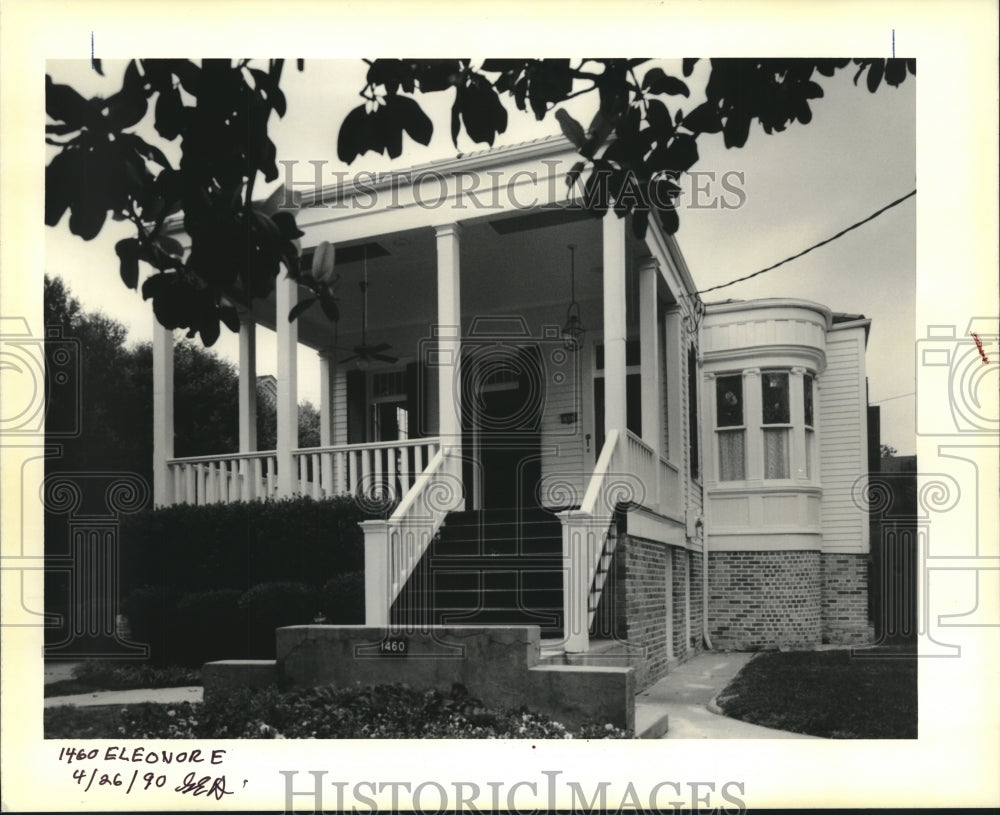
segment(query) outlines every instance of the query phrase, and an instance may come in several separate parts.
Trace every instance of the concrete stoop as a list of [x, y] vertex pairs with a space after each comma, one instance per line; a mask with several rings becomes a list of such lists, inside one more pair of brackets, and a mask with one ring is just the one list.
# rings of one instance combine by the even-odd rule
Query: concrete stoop
[[504, 709], [525, 707], [573, 727], [589, 722], [606, 723], [635, 732], [640, 737], [658, 737], [666, 730], [665, 717], [646, 716], [638, 722], [636, 716], [634, 669], [628, 664], [613, 664], [614, 660], [593, 661], [574, 656], [563, 659], [542, 656], [539, 626], [433, 626], [400, 634], [386, 628], [357, 626], [305, 625], [276, 629], [276, 660], [228, 660], [206, 663], [202, 670], [205, 699], [217, 698], [238, 687], [299, 687], [368, 685], [404, 683], [417, 688], [436, 688], [448, 693], [457, 682], [487, 706]]

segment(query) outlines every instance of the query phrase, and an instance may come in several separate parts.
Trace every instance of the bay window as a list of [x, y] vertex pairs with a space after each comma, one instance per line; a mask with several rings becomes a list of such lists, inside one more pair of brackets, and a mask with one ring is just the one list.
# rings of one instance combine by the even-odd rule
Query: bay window
[[743, 380], [741, 374], [716, 377], [716, 421], [719, 456], [719, 480], [726, 481], [745, 480], [746, 474], [745, 433], [743, 391]]
[[761, 376], [762, 396], [762, 420], [765, 479], [789, 479], [789, 445], [791, 429], [789, 403], [789, 374], [782, 372], [763, 372]]

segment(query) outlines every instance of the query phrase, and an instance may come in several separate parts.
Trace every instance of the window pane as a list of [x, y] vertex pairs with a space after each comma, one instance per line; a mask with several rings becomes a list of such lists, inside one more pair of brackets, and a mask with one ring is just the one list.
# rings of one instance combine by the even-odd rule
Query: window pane
[[626, 379], [626, 417], [627, 429], [636, 435], [641, 437], [642, 431], [641, 404], [641, 374], [627, 374]]
[[741, 375], [720, 376], [716, 379], [717, 427], [738, 426], [743, 426], [743, 384]]
[[812, 375], [807, 374], [803, 376], [804, 398], [804, 424], [808, 427], [814, 426], [813, 415], [813, 379]]
[[789, 382], [787, 373], [763, 373], [762, 381], [763, 424], [786, 424], [790, 423], [789, 408]]
[[718, 432], [720, 462], [719, 463], [719, 481], [745, 480], [745, 459], [744, 430], [730, 430]]
[[812, 471], [814, 432], [810, 430], [806, 430], [805, 438], [806, 468], [806, 477], [810, 479], [813, 477]]
[[789, 432], [787, 428], [764, 429], [765, 472], [763, 476], [767, 479], [783, 479], [789, 477], [789, 457], [788, 442]]

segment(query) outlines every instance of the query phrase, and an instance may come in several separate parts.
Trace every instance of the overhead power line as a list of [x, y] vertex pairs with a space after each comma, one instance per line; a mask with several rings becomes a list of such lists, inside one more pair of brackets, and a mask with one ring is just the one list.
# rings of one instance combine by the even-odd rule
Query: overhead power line
[[869, 403], [872, 405], [878, 405], [888, 401], [915, 395], [915, 392], [910, 392], [908, 393], [901, 394], [891, 397], [890, 397], [873, 402]]
[[916, 195], [917, 189], [914, 190], [890, 203], [863, 219], [851, 225], [832, 236], [796, 254], [765, 268], [723, 284], [716, 285], [696, 292], [700, 295], [720, 289], [754, 278], [803, 256], [814, 250], [832, 242], [851, 231], [876, 218], [888, 210]]

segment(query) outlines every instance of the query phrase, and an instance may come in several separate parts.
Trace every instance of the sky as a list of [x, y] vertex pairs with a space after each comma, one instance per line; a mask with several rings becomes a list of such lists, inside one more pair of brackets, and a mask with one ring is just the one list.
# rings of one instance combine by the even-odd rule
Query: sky
[[[825, 96], [812, 102], [813, 120], [808, 126], [793, 124], [784, 133], [768, 135], [755, 125], [744, 149], [726, 150], [720, 135], [700, 137], [697, 170], [711, 191], [725, 175], [743, 191], [741, 206], [729, 209], [695, 206], [689, 181], [680, 211], [681, 225], [677, 238], [696, 284], [703, 290], [765, 268], [834, 235], [916, 188], [916, 81], [911, 75], [900, 88], [882, 87], [874, 94], [852, 83], [853, 72], [849, 67], [833, 78], [819, 77]], [[834, 242], [759, 277], [705, 295], [706, 303], [729, 298], [792, 297], [820, 302], [836, 312], [863, 314], [872, 320], [867, 356], [870, 402], [881, 406], [882, 441], [904, 454], [915, 453], [915, 376], [916, 206], [913, 197]], [[336, 140], [341, 120], [359, 101], [366, 68], [360, 60], [308, 61], [302, 74], [287, 64], [282, 84], [289, 104], [286, 118], [271, 122], [279, 160], [299, 162], [291, 172], [297, 182], [313, 177], [310, 161], [325, 160], [324, 172], [348, 171], [397, 169], [482, 148], [460, 137], [458, 149], [451, 142], [449, 125], [450, 91], [419, 99], [436, 127], [428, 147], [405, 141], [403, 155], [395, 161], [369, 153], [347, 168], [336, 157]], [[129, 234], [128, 224], [108, 223], [98, 238], [87, 243], [69, 233], [67, 216], [57, 227], [45, 229], [46, 273], [62, 277], [87, 310], [99, 310], [127, 325], [131, 341], [149, 340], [153, 321], [150, 305], [120, 283], [113, 243]], [[119, 86], [125, 62], [105, 62], [103, 79], [84, 61], [49, 61], [46, 69], [55, 81], [72, 85], [85, 95], [110, 94]], [[510, 106], [508, 130], [497, 139], [498, 146], [560, 132], [553, 116], [540, 122]], [[312, 353], [299, 353], [299, 396], [319, 404], [318, 361]], [[258, 373], [274, 373], [274, 336], [262, 330], [258, 338]], [[585, 124], [594, 111], [595, 99], [590, 95], [573, 100], [570, 109]], [[236, 362], [238, 349], [235, 335], [225, 333], [214, 348], [222, 357]], [[707, 63], [703, 61], [689, 81], [693, 93], [686, 109], [698, 104], [697, 89], [703, 86]], [[679, 62], [664, 63], [679, 76]], [[156, 134], [143, 122], [143, 135]], [[262, 196], [271, 188], [259, 185]]]

